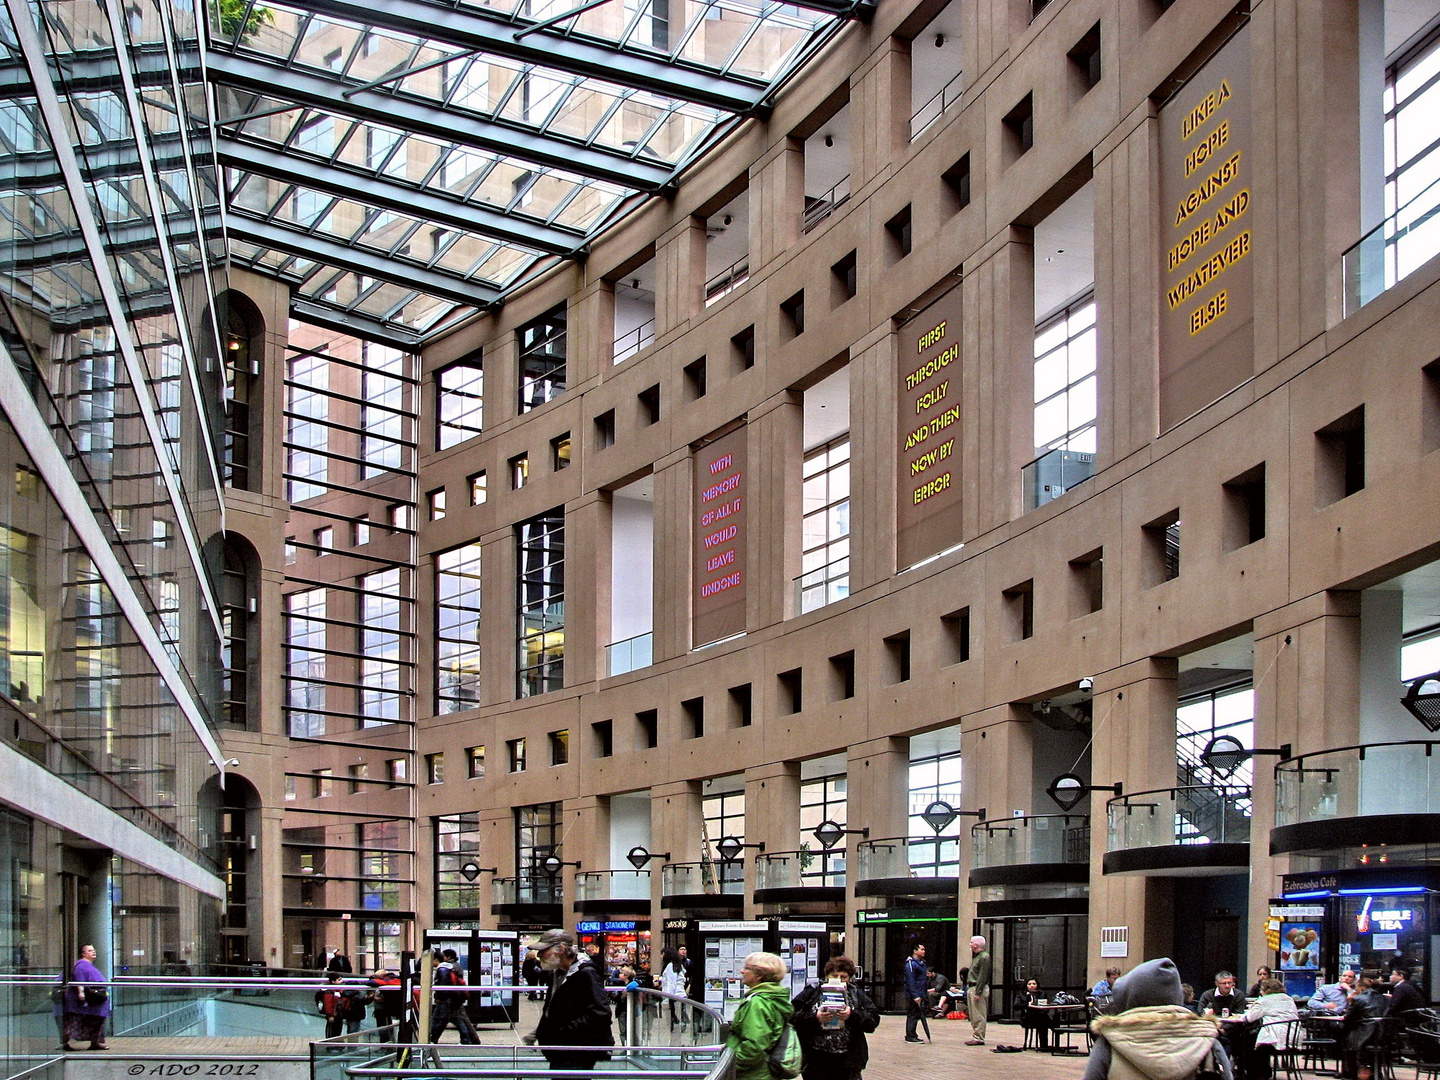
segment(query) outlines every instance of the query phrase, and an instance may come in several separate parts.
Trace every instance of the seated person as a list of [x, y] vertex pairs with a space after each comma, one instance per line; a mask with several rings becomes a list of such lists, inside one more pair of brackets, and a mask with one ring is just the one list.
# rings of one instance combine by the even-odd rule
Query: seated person
[[1014, 1005], [1014, 1011], [1023, 1029], [1027, 1031], [1035, 1030], [1037, 1048], [1043, 1050], [1049, 1047], [1049, 1033], [1054, 1024], [1054, 1016], [1038, 1007], [1041, 1000], [1048, 1000], [1043, 992], [1039, 989], [1037, 980], [1031, 978], [1023, 991], [1017, 994]]
[[1104, 977], [1095, 984], [1091, 991], [1091, 996], [1095, 998], [1102, 1004], [1108, 1003], [1112, 995], [1114, 982], [1121, 974], [1121, 969], [1113, 966], [1106, 969]]
[[1409, 969], [1397, 966], [1389, 975], [1390, 993], [1389, 1014], [1397, 1016], [1407, 1014], [1416, 1009], [1424, 1008], [1428, 1004], [1425, 998], [1412, 982]]
[[1247, 992], [1247, 996], [1252, 999], [1258, 997], [1263, 993], [1262, 986], [1265, 980], [1273, 978], [1273, 974], [1272, 969], [1267, 966], [1262, 965], [1257, 970], [1255, 983], [1251, 986]]
[[1237, 990], [1235, 976], [1226, 970], [1216, 973], [1214, 987], [1202, 994], [1199, 1003], [1200, 1014], [1220, 1017], [1243, 1014], [1247, 1007], [1247, 1001], [1244, 995]]
[[1347, 970], [1341, 973], [1336, 983], [1321, 985], [1307, 1002], [1308, 1007], [1312, 1012], [1340, 1013], [1344, 1012], [1350, 997], [1355, 992], [1356, 974], [1353, 970]]
[[927, 981], [927, 1006], [933, 1015], [943, 1016], [945, 1011], [944, 1005], [947, 1000], [951, 982], [938, 970], [930, 972]]
[[1361, 977], [1347, 1003], [1341, 1027], [1342, 1075], [1349, 1078], [1357, 1077], [1365, 1049], [1380, 1034], [1381, 1022], [1387, 1008], [1387, 1001], [1377, 990], [1375, 980], [1369, 977]]
[[1192, 1013], [1198, 1015], [1199, 1013], [1199, 1006], [1192, 985], [1183, 982], [1181, 987], [1183, 997], [1182, 1006]]
[[1260, 995], [1251, 1001], [1244, 1015], [1246, 1023], [1259, 1025], [1254, 1037], [1254, 1046], [1247, 1071], [1248, 1080], [1271, 1080], [1273, 1072], [1272, 1061], [1275, 1054], [1288, 1048], [1292, 1022], [1300, 1018], [1294, 1002], [1285, 991], [1284, 985], [1272, 977], [1260, 982]]

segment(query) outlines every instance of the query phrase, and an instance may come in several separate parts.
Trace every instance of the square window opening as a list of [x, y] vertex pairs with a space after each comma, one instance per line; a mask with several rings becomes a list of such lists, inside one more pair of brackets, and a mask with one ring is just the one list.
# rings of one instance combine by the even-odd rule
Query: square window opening
[[1070, 600], [1071, 618], [1079, 618], [1102, 610], [1104, 605], [1104, 565], [1103, 548], [1098, 548], [1070, 561]]
[[659, 731], [658, 710], [651, 709], [635, 713], [639, 735], [639, 744], [641, 749], [658, 748], [659, 740]]
[[752, 684], [748, 683], [728, 689], [728, 694], [732, 727], [749, 727], [753, 724], [752, 701]]
[[890, 263], [896, 262], [910, 254], [912, 250], [912, 205], [906, 205], [903, 209], [888, 221], [884, 226], [887, 237], [887, 248]]
[[640, 421], [643, 426], [653, 426], [661, 420], [661, 400], [659, 384], [655, 384], [639, 393], [637, 397], [640, 414]]
[[831, 700], [847, 700], [855, 697], [855, 652], [851, 650], [829, 658], [831, 677]]
[[1181, 522], [1179, 510], [1175, 509], [1143, 526], [1143, 585], [1148, 588], [1176, 578], [1180, 572], [1180, 544]]
[[1034, 112], [1032, 92], [1025, 95], [1001, 120], [1004, 131], [1003, 146], [1006, 165], [1011, 164], [1033, 147]]
[[780, 321], [782, 337], [787, 340], [792, 339], [804, 333], [805, 327], [805, 301], [803, 289], [781, 303], [780, 308], [781, 317]]
[[756, 362], [756, 335], [755, 328], [753, 324], [731, 338], [732, 358], [736, 372], [748, 370], [754, 367]]
[[858, 289], [858, 274], [857, 251], [853, 250], [831, 266], [832, 282], [832, 307], [837, 307], [856, 296]]
[[555, 766], [561, 766], [569, 763], [569, 729], [562, 729], [548, 733], [548, 739], [550, 751], [550, 765]]
[[1101, 62], [1101, 24], [1097, 22], [1071, 49], [1067, 54], [1069, 62], [1070, 80], [1073, 98], [1077, 100], [1086, 94], [1100, 82], [1102, 73]]
[[967, 152], [953, 165], [942, 174], [943, 192], [947, 202], [948, 216], [952, 216], [971, 204], [971, 155]]
[[780, 715], [791, 715], [800, 713], [803, 707], [802, 692], [802, 669], [796, 668], [777, 674], [778, 710]]
[[594, 421], [595, 431], [595, 445], [597, 450], [602, 450], [614, 445], [616, 436], [616, 430], [615, 409], [609, 409], [597, 416]]
[[909, 681], [911, 677], [911, 633], [909, 630], [883, 638], [885, 667], [883, 685], [891, 685]]
[[1225, 483], [1223, 487], [1223, 546], [1225, 551], [1233, 551], [1263, 539], [1266, 534], [1266, 468], [1264, 462]]
[[705, 702], [703, 696], [681, 701], [681, 707], [682, 715], [685, 722], [685, 738], [690, 739], [702, 738], [705, 733]]
[[942, 616], [941, 623], [942, 663], [944, 667], [968, 661], [970, 657], [970, 608], [965, 607]]
[[1364, 406], [1362, 405], [1316, 432], [1315, 479], [1315, 503], [1317, 510], [1363, 490], [1365, 483], [1365, 457]]
[[706, 357], [703, 356], [682, 368], [686, 400], [693, 401], [705, 397], [707, 389]]
[[1003, 591], [1002, 595], [1003, 605], [1009, 640], [1013, 642], [1030, 639], [1034, 634], [1034, 584], [1032, 578]]
[[600, 720], [591, 724], [595, 757], [600, 758], [608, 758], [613, 756], [614, 752], [613, 732], [614, 726], [613, 719]]
[[550, 441], [552, 472], [561, 471], [569, 467], [571, 462], [571, 440], [569, 432], [565, 432]]

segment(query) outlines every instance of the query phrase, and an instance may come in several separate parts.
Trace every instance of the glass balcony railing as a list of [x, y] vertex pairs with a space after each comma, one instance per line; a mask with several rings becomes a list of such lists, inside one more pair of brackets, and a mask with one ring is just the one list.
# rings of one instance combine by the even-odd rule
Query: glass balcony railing
[[1199, 785], [1124, 794], [1107, 802], [1107, 850], [1112, 852], [1148, 848], [1192, 845], [1249, 843], [1251, 836], [1251, 790], [1250, 786]]
[[788, 852], [762, 853], [757, 856], [757, 891], [787, 888], [844, 888], [846, 883], [846, 852], [842, 850], [798, 850]]
[[1312, 753], [1282, 761], [1276, 767], [1276, 827], [1360, 817], [1440, 814], [1440, 741], [1407, 741], [1358, 745]]
[[1094, 475], [1094, 454], [1068, 450], [1057, 449], [1040, 456], [1022, 468], [1022, 497], [1025, 510], [1033, 510], [1061, 496], [1072, 487]]
[[642, 900], [648, 903], [651, 893], [651, 872], [647, 870], [612, 870], [608, 871], [584, 872], [575, 874], [576, 901], [617, 900]]
[[615, 339], [613, 353], [613, 363], [617, 365], [655, 342], [656, 319], [652, 317], [641, 325]]
[[562, 881], [558, 876], [552, 879], [547, 877], [533, 878], [497, 877], [492, 882], [492, 904], [559, 904], [563, 902]]
[[647, 632], [606, 646], [607, 670], [609, 676], [616, 676], [651, 665], [653, 661], [653, 632]]
[[1345, 316], [1350, 315], [1373, 300], [1440, 252], [1440, 180], [1436, 180], [1359, 240], [1343, 257]]
[[848, 597], [849, 593], [849, 556], [848, 555], [803, 574], [794, 579], [796, 594], [796, 614], [804, 614]]
[[802, 232], [810, 232], [850, 199], [850, 178], [848, 174], [828, 191], [818, 197], [806, 196], [802, 222]]
[[1072, 814], [1026, 815], [978, 823], [972, 827], [972, 867], [977, 870], [992, 867], [1038, 864], [1080, 864], [1090, 862], [1090, 823], [1088, 815]]
[[964, 92], [963, 71], [955, 75], [946, 85], [915, 112], [910, 121], [910, 140], [914, 140], [933, 123], [952, 105], [960, 100]]
[[952, 836], [913, 838], [904, 837], [864, 840], [855, 846], [854, 875], [856, 883], [875, 880], [955, 878], [958, 874], [959, 838]]
[[667, 896], [743, 895], [745, 891], [744, 863], [736, 861], [726, 862], [718, 860], [706, 863], [669, 863], [662, 867], [662, 893]]

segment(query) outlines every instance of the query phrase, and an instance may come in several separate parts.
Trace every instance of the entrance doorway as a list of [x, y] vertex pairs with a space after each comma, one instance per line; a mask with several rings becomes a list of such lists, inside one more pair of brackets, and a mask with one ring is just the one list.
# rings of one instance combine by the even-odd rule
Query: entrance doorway
[[[986, 938], [991, 955], [993, 974], [989, 1015], [1009, 1018], [1015, 997], [1032, 977], [1047, 994], [1063, 989], [1082, 998], [1085, 992], [1086, 973], [1085, 955], [1089, 916], [1079, 915], [980, 919], [980, 933]], [[968, 955], [959, 962], [964, 966], [968, 964]]]

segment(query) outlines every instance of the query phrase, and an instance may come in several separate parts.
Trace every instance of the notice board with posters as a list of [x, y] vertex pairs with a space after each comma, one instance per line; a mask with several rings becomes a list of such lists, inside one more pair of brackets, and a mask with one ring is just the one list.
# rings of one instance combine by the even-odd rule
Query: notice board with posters
[[897, 567], [903, 569], [962, 542], [960, 463], [961, 402], [960, 349], [962, 289], [959, 283], [899, 327], [897, 334]]
[[1246, 380], [1253, 374], [1253, 223], [1255, 211], [1250, 31], [1247, 23], [1164, 104], [1159, 111], [1160, 141], [1161, 286], [1159, 300], [1159, 429], [1167, 430]]
[[693, 557], [692, 647], [698, 647], [745, 631], [746, 605], [747, 476], [746, 459], [747, 429], [743, 424], [694, 451]]

